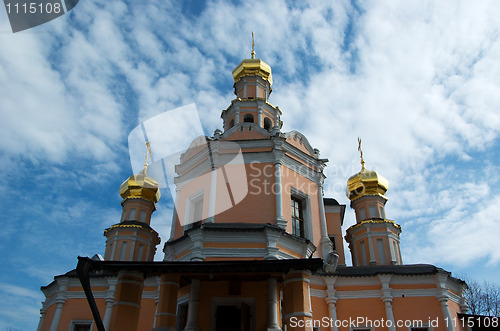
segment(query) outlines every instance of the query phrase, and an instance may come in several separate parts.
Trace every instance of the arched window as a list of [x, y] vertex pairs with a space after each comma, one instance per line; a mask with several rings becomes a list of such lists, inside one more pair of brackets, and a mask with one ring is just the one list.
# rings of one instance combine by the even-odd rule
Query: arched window
[[270, 119], [266, 117], [265, 119], [264, 117], [264, 129], [268, 131], [270, 131], [272, 127], [272, 123]]
[[251, 114], [246, 114], [244, 117], [244, 122], [247, 122], [254, 123], [254, 116]]
[[228, 129], [232, 128], [234, 125], [234, 119], [232, 119], [229, 124], [229, 125]]

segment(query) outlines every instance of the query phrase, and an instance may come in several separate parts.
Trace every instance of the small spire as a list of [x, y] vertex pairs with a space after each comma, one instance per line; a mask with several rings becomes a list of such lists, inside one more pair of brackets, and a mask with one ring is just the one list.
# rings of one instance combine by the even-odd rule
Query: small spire
[[255, 59], [255, 55], [254, 44], [254, 34], [252, 31], [252, 46], [251, 59]]
[[144, 169], [144, 173], [146, 173], [146, 168], [147, 170], [149, 157], [150, 155], [152, 158], [152, 153], [150, 145], [150, 141], [146, 141], [145, 146], [146, 144], [147, 150], [147, 152], [145, 158]]
[[358, 151], [360, 152], [360, 156], [362, 168], [362, 170], [365, 170], [365, 162], [363, 158], [363, 153], [361, 147], [361, 140], [358, 136]]

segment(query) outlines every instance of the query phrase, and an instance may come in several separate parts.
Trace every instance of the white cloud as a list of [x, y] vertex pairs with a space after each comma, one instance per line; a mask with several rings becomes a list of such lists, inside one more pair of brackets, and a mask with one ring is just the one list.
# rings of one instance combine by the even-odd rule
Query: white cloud
[[[20, 325], [19, 321], [30, 320], [36, 323], [36, 316], [39, 315], [39, 308], [35, 307], [42, 300], [43, 296], [41, 292], [37, 290], [28, 289], [24, 287], [2, 282], [0, 285], [0, 294], [5, 298], [10, 298], [7, 300], [3, 300], [0, 304], [0, 327], [6, 330], [9, 328], [16, 329]], [[32, 315], [35, 318], [31, 318]]]

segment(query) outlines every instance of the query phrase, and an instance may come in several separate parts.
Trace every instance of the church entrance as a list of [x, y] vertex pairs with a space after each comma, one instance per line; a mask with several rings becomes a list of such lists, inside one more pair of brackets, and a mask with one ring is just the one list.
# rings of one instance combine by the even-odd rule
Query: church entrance
[[251, 310], [249, 305], [245, 303], [240, 303], [236, 304], [223, 304], [217, 306], [216, 311], [215, 322], [216, 326], [215, 330], [220, 331], [250, 331], [252, 322], [251, 317]]

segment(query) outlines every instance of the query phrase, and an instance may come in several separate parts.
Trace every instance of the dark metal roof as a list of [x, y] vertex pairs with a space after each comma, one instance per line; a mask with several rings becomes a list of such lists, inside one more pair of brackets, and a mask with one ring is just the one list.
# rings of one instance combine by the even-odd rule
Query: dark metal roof
[[332, 206], [339, 205], [338, 201], [336, 199], [332, 198], [323, 198], [324, 204], [325, 205], [330, 205]]
[[209, 273], [238, 273], [261, 272], [288, 272], [291, 270], [309, 270], [314, 272], [323, 267], [323, 261], [319, 258], [313, 258], [309, 259], [264, 260], [245, 260], [223, 261], [165, 261], [139, 262], [117, 261], [96, 261], [90, 260], [93, 271], [116, 272], [122, 270], [127, 270], [143, 272], [149, 276], [154, 275], [159, 275], [165, 273], [188, 273], [192, 274]]
[[[141, 272], [146, 276], [160, 275], [164, 273], [203, 274], [203, 273], [224, 274], [267, 273], [276, 272], [286, 273], [292, 270], [309, 270], [314, 274], [330, 277], [370, 277], [385, 274], [408, 276], [432, 275], [444, 270], [433, 265], [426, 264], [366, 266], [338, 266], [334, 273], [327, 273], [323, 271], [323, 260], [319, 258], [311, 258], [309, 259], [256, 260], [202, 261], [163, 261], [141, 262], [115, 261], [95, 261], [89, 259], [92, 266], [89, 274], [90, 278], [97, 278], [113, 276], [120, 270], [131, 270]], [[54, 279], [67, 277], [78, 278], [75, 268], [65, 274], [57, 276]], [[42, 286], [42, 289], [50, 286], [53, 282], [46, 286]], [[464, 283], [464, 281], [453, 278], [459, 282]]]
[[405, 275], [409, 276], [414, 275], [419, 275], [436, 274], [440, 269], [435, 266], [427, 264], [414, 264], [410, 265], [382, 265], [360, 266], [355, 267], [349, 266], [338, 266], [334, 274], [327, 274], [323, 273], [323, 275], [335, 276], [340, 277], [354, 277], [373, 276], [382, 274]]
[[[427, 264], [399, 265], [360, 266], [356, 267], [348, 266], [338, 266], [335, 272], [331, 274], [322, 272], [323, 260], [319, 258], [313, 258], [309, 259], [254, 260], [205, 261], [163, 261], [141, 262], [117, 261], [91, 261], [92, 267], [91, 277], [102, 277], [109, 276], [120, 270], [133, 270], [145, 273], [151, 275], [166, 273], [236, 273], [259, 272], [287, 272], [291, 270], [309, 270], [323, 276], [350, 277], [359, 277], [374, 276], [382, 274], [407, 275], [428, 275], [438, 273], [441, 269], [435, 266]], [[77, 277], [76, 270], [71, 270], [65, 274], [57, 277]]]

